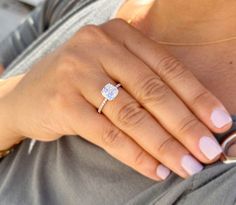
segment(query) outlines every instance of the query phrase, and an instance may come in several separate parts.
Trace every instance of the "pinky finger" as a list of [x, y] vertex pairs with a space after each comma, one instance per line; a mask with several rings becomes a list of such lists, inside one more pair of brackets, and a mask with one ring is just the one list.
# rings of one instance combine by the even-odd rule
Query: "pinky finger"
[[160, 181], [165, 179], [169, 176], [170, 172], [168, 168], [161, 164], [153, 157], [132, 140], [131, 138], [124, 133], [114, 125], [103, 115], [97, 113], [96, 109], [85, 101], [76, 106], [77, 113], [74, 108], [71, 116], [72, 120], [73, 130], [79, 135], [85, 139], [97, 145], [102, 148], [108, 153], [112, 156], [135, 170], [141, 174], [154, 180]]

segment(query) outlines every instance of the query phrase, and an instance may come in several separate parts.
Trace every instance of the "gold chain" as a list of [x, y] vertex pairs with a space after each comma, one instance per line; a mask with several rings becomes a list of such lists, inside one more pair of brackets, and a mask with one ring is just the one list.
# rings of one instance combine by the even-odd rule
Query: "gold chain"
[[[171, 42], [155, 40], [155, 42], [156, 42], [163, 45], [178, 46], [204, 46], [209, 45], [218, 44], [234, 40], [236, 40], [236, 36], [233, 36], [225, 39], [213, 40], [215, 41], [199, 42], [185, 43], [175, 42]], [[127, 22], [130, 24], [132, 24], [137, 15], [133, 18], [128, 20]]]

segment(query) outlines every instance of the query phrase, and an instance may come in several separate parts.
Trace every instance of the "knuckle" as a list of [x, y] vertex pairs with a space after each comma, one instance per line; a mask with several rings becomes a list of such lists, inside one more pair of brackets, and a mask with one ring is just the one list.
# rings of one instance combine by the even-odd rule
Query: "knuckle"
[[141, 124], [142, 120], [144, 119], [145, 115], [144, 111], [138, 103], [134, 102], [129, 102], [131, 103], [127, 103], [121, 107], [117, 114], [118, 122], [123, 126], [127, 127], [134, 128]]
[[175, 145], [176, 141], [171, 137], [169, 137], [165, 139], [157, 146], [156, 150], [158, 154], [158, 156], [161, 156], [166, 153], [171, 149], [171, 146], [172, 148], [174, 143]]
[[105, 146], [114, 147], [118, 147], [121, 141], [122, 137], [122, 131], [118, 129], [112, 128], [105, 132], [102, 136], [102, 141]]
[[65, 93], [64, 93], [58, 89], [57, 90], [54, 94], [52, 94], [48, 102], [48, 109], [49, 107], [51, 111], [54, 110], [61, 110], [65, 111], [68, 106], [69, 106], [69, 102], [68, 98]]
[[141, 96], [140, 97], [142, 101], [146, 104], [162, 104], [166, 102], [167, 97], [169, 93], [169, 89], [168, 88], [163, 81], [159, 78], [154, 76], [155, 77], [147, 77], [143, 80], [139, 81], [142, 82], [140, 86], [140, 91], [139, 91]]
[[72, 53], [72, 52], [67, 51], [63, 51], [58, 54], [56, 60], [57, 58], [57, 64], [56, 69], [57, 67], [56, 71], [59, 76], [63, 78], [67, 78], [69, 74], [70, 75], [74, 75], [74, 73], [76, 69], [76, 59]]
[[99, 44], [99, 42], [104, 44], [105, 43], [107, 44], [112, 42], [111, 38], [107, 35], [101, 27], [94, 25], [86, 25], [78, 31], [77, 35], [76, 35], [79, 41], [89, 42]]
[[144, 165], [147, 159], [147, 154], [142, 148], [137, 154], [135, 157], [134, 162], [135, 166], [139, 167], [143, 165], [143, 163]]
[[192, 116], [188, 116], [183, 119], [181, 121], [178, 128], [177, 127], [177, 131], [178, 135], [185, 135], [189, 133], [193, 132], [193, 130], [195, 130], [198, 125], [199, 127], [199, 121], [194, 117]]
[[187, 74], [187, 70], [184, 67], [181, 62], [173, 57], [169, 56], [165, 56], [159, 61], [156, 67], [156, 71], [157, 70], [159, 75], [163, 78], [167, 80], [181, 79], [182, 78]]
[[124, 20], [120, 18], [116, 18], [111, 20], [110, 19], [109, 24], [113, 25], [118, 28], [126, 26], [128, 26], [128, 23]]
[[196, 93], [192, 99], [192, 103], [191, 101], [192, 106], [194, 106], [200, 104], [202, 103], [200, 102], [208, 101], [206, 100], [210, 99], [210, 95], [208, 91], [204, 90], [203, 90], [197, 94]]
[[88, 37], [93, 36], [91, 37], [97, 36], [95, 35], [101, 32], [101, 30], [98, 26], [94, 25], [87, 25], [83, 27], [77, 32], [77, 35], [81, 37], [83, 36]]

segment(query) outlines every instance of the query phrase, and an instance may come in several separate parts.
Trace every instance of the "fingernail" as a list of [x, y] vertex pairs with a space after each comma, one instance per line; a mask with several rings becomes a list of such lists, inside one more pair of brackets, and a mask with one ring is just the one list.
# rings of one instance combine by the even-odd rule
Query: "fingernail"
[[164, 180], [169, 176], [170, 172], [170, 170], [166, 167], [162, 165], [158, 165], [158, 168], [157, 166], [156, 172], [157, 176], [158, 176], [162, 179]]
[[211, 117], [212, 123], [213, 123], [215, 127], [220, 128], [221, 128], [228, 124], [232, 122], [232, 119], [230, 115], [226, 113], [223, 109], [219, 108], [216, 109], [212, 112]]
[[203, 166], [194, 158], [190, 155], [187, 155], [183, 156], [183, 157], [181, 161], [181, 164], [182, 166], [189, 175], [193, 175], [199, 172], [203, 169]]
[[200, 149], [205, 156], [210, 160], [214, 159], [217, 156], [221, 153], [222, 153], [222, 149], [218, 143], [213, 139], [211, 137], [205, 136], [201, 138], [199, 144]]

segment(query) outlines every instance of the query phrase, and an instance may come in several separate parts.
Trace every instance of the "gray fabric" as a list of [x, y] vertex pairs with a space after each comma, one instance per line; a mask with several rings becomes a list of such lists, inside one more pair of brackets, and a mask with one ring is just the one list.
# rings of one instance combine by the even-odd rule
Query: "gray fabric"
[[[39, 142], [35, 146], [31, 155], [27, 155], [27, 151], [29, 146], [29, 140], [25, 140], [14, 152], [2, 160], [0, 164], [0, 205], [76, 205], [80, 204], [85, 205], [167, 205], [171, 204], [192, 205], [198, 204], [207, 205], [228, 205], [235, 204], [236, 196], [236, 168], [235, 164], [225, 165], [219, 162], [208, 166], [200, 173], [184, 180], [173, 174], [163, 182], [155, 182], [137, 173], [113, 158], [100, 148], [84, 140], [78, 136], [66, 136], [54, 142], [47, 143]], [[3, 77], [4, 78], [26, 72], [30, 66], [47, 53], [52, 51], [58, 46], [64, 42], [77, 30], [82, 26], [88, 23], [99, 24], [109, 19], [113, 12], [116, 8], [120, 1], [116, 0], [109, 1], [105, 0], [100, 0], [95, 3], [90, 0], [76, 5], [71, 12], [67, 14], [55, 24], [16, 59], [8, 67]], [[234, 116], [235, 124], [230, 131], [236, 130], [236, 119]], [[217, 135], [218, 139], [222, 139], [225, 135]]]
[[4, 67], [8, 67], [11, 62], [25, 50], [28, 46], [45, 32], [48, 28], [54, 24], [74, 7], [81, 7], [89, 1], [73, 0], [52, 0], [47, 1], [36, 8], [22, 24], [3, 41], [0, 44], [0, 62]]

